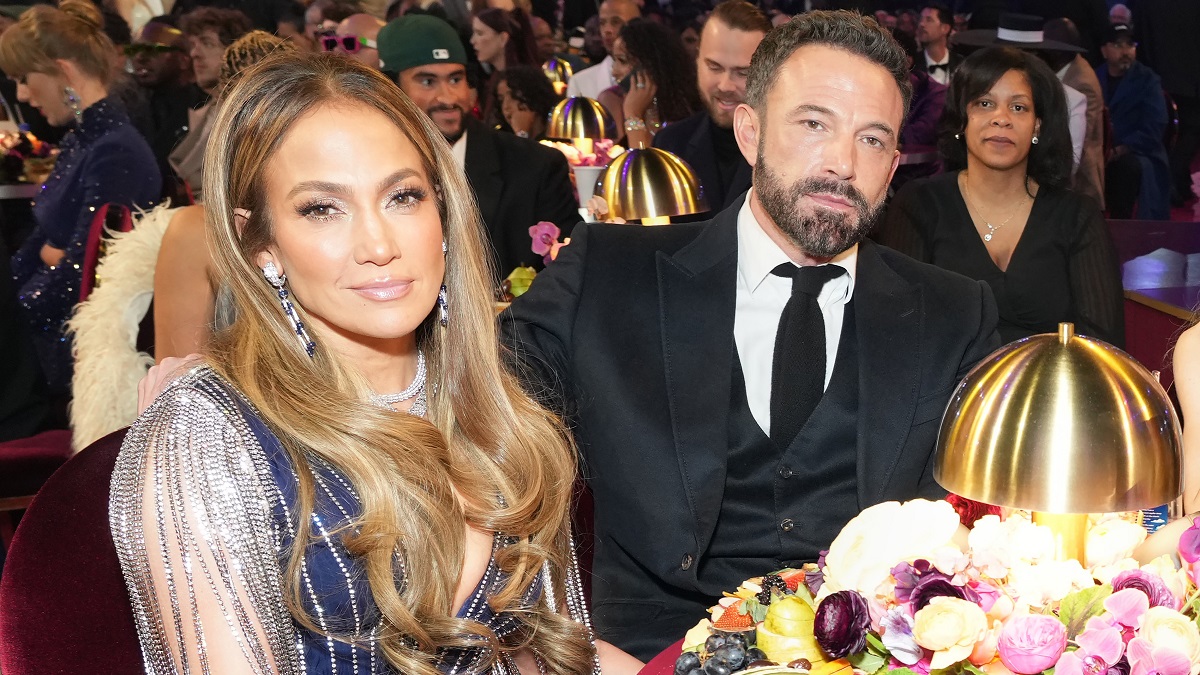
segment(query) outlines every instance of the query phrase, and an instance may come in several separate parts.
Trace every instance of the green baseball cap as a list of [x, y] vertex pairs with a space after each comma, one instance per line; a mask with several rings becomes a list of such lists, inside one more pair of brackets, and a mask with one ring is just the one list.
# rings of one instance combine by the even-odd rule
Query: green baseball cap
[[434, 16], [414, 14], [402, 16], [390, 22], [381, 29], [376, 39], [381, 70], [397, 74], [414, 67], [431, 64], [444, 63], [465, 65], [467, 61], [466, 51], [455, 30], [450, 24]]

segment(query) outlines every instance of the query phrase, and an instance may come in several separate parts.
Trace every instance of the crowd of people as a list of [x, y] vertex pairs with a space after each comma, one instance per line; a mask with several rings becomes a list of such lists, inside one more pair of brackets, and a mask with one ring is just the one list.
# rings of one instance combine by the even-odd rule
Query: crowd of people
[[[616, 0], [588, 3], [519, 0], [175, 2], [171, 12], [141, 20], [87, 0], [59, 0], [0, 21], [3, 114], [59, 145], [58, 161], [33, 203], [29, 235], [0, 242], [0, 344], [12, 358], [0, 368], [0, 442], [65, 424], [79, 346], [72, 334], [104, 206], [132, 211], [130, 238], [152, 243], [154, 359], [112, 479], [113, 534], [149, 671], [630, 673], [686, 632], [723, 591], [767, 570], [814, 561], [846, 522], [875, 502], [945, 495], [931, 475], [939, 421], [956, 383], [999, 345], [1074, 322], [1078, 333], [1125, 346], [1121, 272], [1106, 218], [1168, 219], [1171, 205], [1189, 202], [1200, 127], [1199, 45], [1173, 40], [1184, 23], [1200, 30], [1200, 6], [1168, 0], [1114, 6], [1082, 0], [1061, 16], [1037, 2], [971, 2]], [[671, 151], [692, 167], [711, 209], [705, 220], [651, 229], [582, 219], [568, 159], [544, 140], [551, 111], [565, 95], [593, 98], [611, 114], [618, 144]], [[594, 563], [584, 592], [570, 517], [578, 477], [594, 499]], [[519, 265], [540, 271], [530, 288], [496, 318], [496, 288]], [[531, 227], [545, 220], [570, 240], [552, 262], [531, 246]], [[1200, 507], [1200, 459], [1187, 459], [1186, 505]], [[564, 92], [542, 70], [549, 60], [570, 67]], [[902, 156], [920, 149], [937, 159], [901, 167]], [[1182, 366], [1180, 400], [1200, 397]], [[1200, 352], [1191, 330], [1179, 353]]]

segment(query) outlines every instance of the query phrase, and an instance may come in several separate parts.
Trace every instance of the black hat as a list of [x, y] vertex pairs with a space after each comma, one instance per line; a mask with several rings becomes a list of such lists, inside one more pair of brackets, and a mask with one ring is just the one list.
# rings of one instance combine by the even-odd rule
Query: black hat
[[965, 31], [951, 35], [951, 42], [956, 45], [975, 47], [1009, 46], [1024, 49], [1062, 51], [1081, 53], [1087, 50], [1065, 42], [1044, 39], [1044, 19], [1039, 16], [1002, 12], [999, 19], [999, 29], [981, 29]]
[[1106, 28], [1103, 35], [1101, 44], [1111, 44], [1123, 40], [1127, 40], [1132, 43], [1134, 42], [1133, 33], [1131, 26], [1127, 24], [1112, 24]]

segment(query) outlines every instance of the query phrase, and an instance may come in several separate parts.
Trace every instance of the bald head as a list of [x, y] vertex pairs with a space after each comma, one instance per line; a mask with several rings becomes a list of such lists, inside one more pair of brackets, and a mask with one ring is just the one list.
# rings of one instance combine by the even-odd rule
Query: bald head
[[600, 6], [599, 11], [600, 33], [606, 50], [611, 53], [613, 49], [613, 45], [622, 27], [629, 21], [640, 16], [640, 7], [631, 0], [605, 0]]
[[[374, 45], [380, 30], [386, 23], [371, 14], [359, 13], [348, 17], [338, 24], [335, 33], [340, 38], [337, 49], [359, 62], [373, 68], [379, 68], [379, 56], [377, 48], [367, 45]], [[357, 50], [353, 50], [353, 44], [349, 50], [346, 44], [348, 38], [355, 38], [352, 42], [357, 45]]]

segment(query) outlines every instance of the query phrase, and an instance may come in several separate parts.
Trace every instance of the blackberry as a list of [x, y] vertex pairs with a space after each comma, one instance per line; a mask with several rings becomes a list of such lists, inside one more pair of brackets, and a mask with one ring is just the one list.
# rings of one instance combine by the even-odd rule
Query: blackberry
[[773, 591], [781, 595], [785, 595], [789, 593], [788, 585], [779, 575], [771, 574], [764, 577], [761, 584], [761, 591], [755, 596], [761, 605], [769, 605], [771, 601]]

